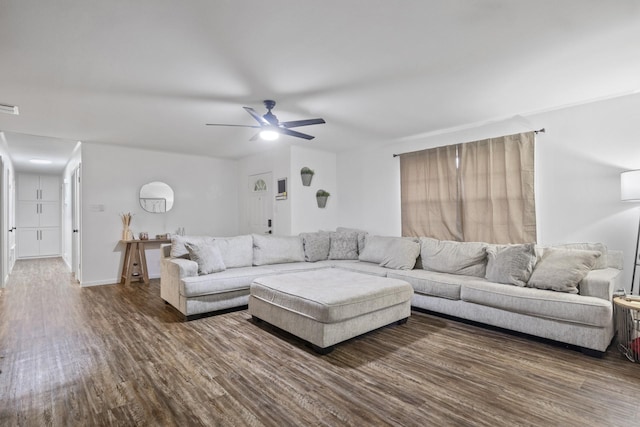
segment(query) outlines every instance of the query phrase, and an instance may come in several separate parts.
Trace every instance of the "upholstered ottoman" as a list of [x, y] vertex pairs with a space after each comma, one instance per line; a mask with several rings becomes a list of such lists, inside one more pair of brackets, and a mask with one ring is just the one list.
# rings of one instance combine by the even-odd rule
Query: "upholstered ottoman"
[[342, 270], [337, 268], [318, 270], [261, 277], [251, 283], [248, 312], [256, 319], [265, 321], [311, 343], [314, 349], [321, 354], [325, 354], [333, 350], [333, 345], [364, 333], [395, 322], [404, 323], [410, 315], [413, 287], [403, 280], [380, 277]]

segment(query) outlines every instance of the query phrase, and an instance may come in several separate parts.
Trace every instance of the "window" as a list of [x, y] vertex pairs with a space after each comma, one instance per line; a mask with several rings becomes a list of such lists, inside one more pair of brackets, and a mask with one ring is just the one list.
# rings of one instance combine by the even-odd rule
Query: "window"
[[400, 155], [402, 212], [402, 233], [406, 236], [427, 236], [445, 240], [468, 241], [480, 241], [492, 243], [536, 242], [534, 178], [534, 152], [535, 136], [532, 132], [418, 151]]

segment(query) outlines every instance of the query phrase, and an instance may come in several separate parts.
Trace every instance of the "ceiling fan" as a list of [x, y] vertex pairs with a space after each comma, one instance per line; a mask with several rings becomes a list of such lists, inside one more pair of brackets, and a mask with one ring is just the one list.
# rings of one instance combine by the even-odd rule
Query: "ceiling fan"
[[264, 100], [264, 104], [267, 109], [267, 113], [261, 116], [251, 107], [243, 107], [258, 123], [258, 125], [245, 125], [225, 124], [207, 123], [208, 126], [223, 126], [244, 127], [261, 129], [260, 132], [253, 136], [249, 141], [255, 141], [260, 137], [266, 140], [273, 140], [278, 138], [279, 134], [282, 134], [305, 139], [310, 140], [314, 138], [313, 136], [293, 130], [290, 128], [327, 123], [321, 118], [281, 122], [277, 118], [271, 111], [275, 107], [276, 102], [272, 100]]

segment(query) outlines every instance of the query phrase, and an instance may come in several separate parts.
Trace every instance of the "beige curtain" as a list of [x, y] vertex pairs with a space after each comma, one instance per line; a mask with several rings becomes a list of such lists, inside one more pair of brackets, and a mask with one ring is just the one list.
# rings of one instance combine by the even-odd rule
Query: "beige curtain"
[[519, 243], [536, 241], [536, 229], [534, 187], [534, 151], [535, 137], [534, 132], [530, 132], [461, 144], [460, 159], [461, 199], [463, 236], [465, 241], [479, 241], [493, 243]]
[[400, 155], [402, 236], [425, 236], [445, 240], [462, 240], [462, 233], [459, 204], [460, 204], [458, 175], [456, 169], [457, 145], [453, 145], [408, 153]]

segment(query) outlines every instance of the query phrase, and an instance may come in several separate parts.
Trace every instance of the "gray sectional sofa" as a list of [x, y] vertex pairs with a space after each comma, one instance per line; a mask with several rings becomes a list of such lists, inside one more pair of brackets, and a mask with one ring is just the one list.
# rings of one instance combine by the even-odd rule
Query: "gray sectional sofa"
[[425, 238], [406, 238], [369, 235], [362, 231], [339, 228], [336, 232], [304, 233], [298, 236], [249, 235], [219, 238], [204, 236], [174, 236], [172, 244], [164, 247], [161, 262], [161, 297], [184, 315], [188, 320], [208, 313], [247, 305], [251, 283], [255, 278], [293, 272], [336, 268], [367, 274], [404, 280], [413, 286], [412, 306], [417, 308], [512, 330], [577, 346], [587, 353], [597, 354], [606, 350], [614, 335], [612, 296], [614, 290], [621, 288], [622, 253], [618, 251], [611, 251], [601, 244], [574, 244], [544, 248], [532, 244], [516, 245], [497, 245], [475, 242], [454, 242]]

